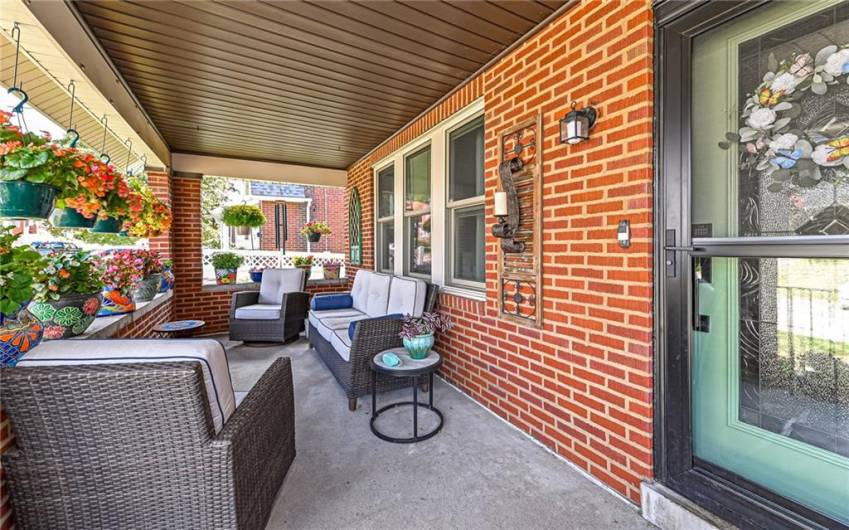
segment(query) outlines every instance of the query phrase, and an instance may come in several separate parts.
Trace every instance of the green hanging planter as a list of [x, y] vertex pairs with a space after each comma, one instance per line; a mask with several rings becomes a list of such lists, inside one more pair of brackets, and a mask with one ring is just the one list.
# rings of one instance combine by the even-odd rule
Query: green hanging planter
[[113, 217], [109, 217], [105, 219], [98, 219], [90, 231], [96, 233], [112, 233], [117, 234], [121, 232], [121, 228], [122, 222], [118, 219]]
[[92, 228], [97, 221], [97, 216], [87, 218], [81, 214], [74, 208], [66, 207], [64, 208], [55, 210], [51, 219], [53, 226], [61, 228]]
[[35, 183], [19, 180], [13, 181], [0, 181], [0, 218], [11, 219], [47, 219], [53, 210], [56, 196], [58, 191], [55, 187], [40, 183]]

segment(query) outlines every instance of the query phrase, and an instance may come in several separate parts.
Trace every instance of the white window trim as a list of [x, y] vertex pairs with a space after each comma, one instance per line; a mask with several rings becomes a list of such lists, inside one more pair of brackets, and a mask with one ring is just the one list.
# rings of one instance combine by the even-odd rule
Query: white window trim
[[[409, 214], [404, 208], [405, 176], [405, 158], [429, 144], [431, 149], [431, 233], [432, 241], [441, 241], [445, 244], [433, 245], [431, 249], [432, 269], [429, 281], [441, 287], [447, 286], [446, 291], [479, 299], [483, 291], [457, 285], [450, 285], [448, 255], [449, 244], [447, 199], [448, 195], [447, 170], [448, 166], [448, 139], [450, 132], [483, 114], [484, 110], [484, 98], [479, 98], [404, 146], [380, 160], [372, 166], [373, 174], [374, 196], [378, 198], [378, 172], [390, 165], [394, 165], [394, 205], [395, 238], [394, 275], [405, 275], [407, 260], [405, 221]], [[453, 202], [451, 207], [483, 203], [483, 196]], [[375, 253], [375, 270], [380, 270], [380, 254], [379, 237], [374, 237]], [[375, 215], [374, 234], [378, 236], [379, 222], [390, 218], [379, 219]], [[377, 213], [377, 198], [374, 207]]]
[[375, 257], [375, 270], [379, 272], [384, 272], [393, 273], [394, 270], [383, 269], [381, 265], [383, 258], [381, 251], [382, 247], [381, 232], [381, 225], [390, 222], [394, 222], [396, 216], [394, 214], [397, 210], [397, 203], [395, 199], [398, 194], [396, 186], [398, 181], [393, 182], [393, 214], [389, 216], [377, 217], [379, 213], [380, 193], [379, 176], [381, 172], [394, 164], [384, 164], [375, 167], [374, 172], [374, 195], [375, 199], [374, 210], [376, 218], [374, 235], [375, 249], [374, 255]]

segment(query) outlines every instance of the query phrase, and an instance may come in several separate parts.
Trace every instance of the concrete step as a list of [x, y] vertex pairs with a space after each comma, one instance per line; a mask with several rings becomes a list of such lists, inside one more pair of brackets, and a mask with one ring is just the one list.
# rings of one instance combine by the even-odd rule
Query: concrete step
[[662, 530], [736, 530], [735, 526], [720, 518], [679, 494], [657, 482], [645, 482], [641, 483], [641, 511], [644, 518]]

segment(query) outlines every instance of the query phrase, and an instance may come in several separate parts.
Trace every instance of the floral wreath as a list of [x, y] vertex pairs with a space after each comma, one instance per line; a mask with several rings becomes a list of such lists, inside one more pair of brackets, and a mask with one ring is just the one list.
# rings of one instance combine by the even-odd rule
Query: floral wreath
[[[791, 191], [795, 188], [808, 188], [816, 186], [822, 181], [837, 182], [845, 177], [849, 168], [849, 128], [833, 120], [821, 127], [802, 130], [793, 126], [793, 121], [801, 114], [802, 108], [799, 102], [808, 92], [818, 96], [825, 95], [830, 87], [838, 84], [849, 71], [849, 46], [830, 45], [822, 49], [813, 57], [808, 53], [792, 55], [790, 59], [778, 63], [773, 55], [769, 56], [769, 69], [755, 93], [747, 99], [740, 119], [744, 124], [737, 133], [729, 132], [719, 146], [728, 150], [734, 142], [742, 145], [741, 152], [742, 168], [762, 172], [773, 180], [766, 188], [772, 192]], [[849, 83], [849, 76], [844, 81]]]

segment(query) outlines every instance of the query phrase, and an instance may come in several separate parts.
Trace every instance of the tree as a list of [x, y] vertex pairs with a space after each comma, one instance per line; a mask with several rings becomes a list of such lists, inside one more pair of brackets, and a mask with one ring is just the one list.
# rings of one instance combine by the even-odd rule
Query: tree
[[201, 190], [202, 228], [202, 244], [203, 248], [221, 248], [220, 233], [220, 225], [212, 213], [223, 205], [233, 188], [228, 178], [213, 176], [204, 176], [202, 180]]

